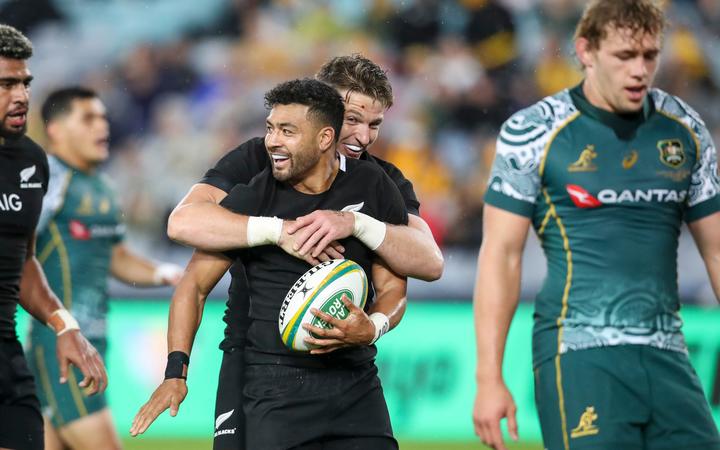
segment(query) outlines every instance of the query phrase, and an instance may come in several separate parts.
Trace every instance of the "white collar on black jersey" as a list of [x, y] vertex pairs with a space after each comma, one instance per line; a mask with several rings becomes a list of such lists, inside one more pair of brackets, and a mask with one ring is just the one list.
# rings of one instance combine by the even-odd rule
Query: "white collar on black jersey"
[[339, 158], [339, 168], [344, 172], [346, 172], [346, 156], [338, 152], [337, 154]]

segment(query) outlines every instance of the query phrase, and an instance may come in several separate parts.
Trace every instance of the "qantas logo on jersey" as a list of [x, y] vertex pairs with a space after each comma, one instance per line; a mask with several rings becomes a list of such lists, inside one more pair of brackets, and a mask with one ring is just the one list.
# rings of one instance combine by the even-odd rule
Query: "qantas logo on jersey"
[[687, 190], [679, 191], [667, 189], [643, 189], [617, 191], [612, 189], [603, 189], [595, 196], [580, 186], [576, 185], [568, 184], [566, 190], [570, 196], [574, 204], [579, 208], [593, 208], [608, 204], [650, 202], [668, 203], [670, 202], [681, 203], [685, 201], [687, 194]]
[[92, 238], [105, 238], [118, 236], [123, 234], [125, 230], [125, 226], [123, 224], [113, 225], [92, 225], [89, 227], [80, 221], [78, 220], [71, 220], [69, 223], [69, 230], [71, 237], [77, 240], [88, 240]]
[[42, 183], [37, 182], [31, 183], [29, 181], [32, 176], [36, 173], [36, 166], [34, 165], [20, 171], [20, 189], [36, 189], [42, 187]]
[[592, 208], [597, 207], [603, 205], [600, 201], [583, 188], [579, 186], [570, 184], [566, 186], [566, 190], [577, 207], [582, 208]]

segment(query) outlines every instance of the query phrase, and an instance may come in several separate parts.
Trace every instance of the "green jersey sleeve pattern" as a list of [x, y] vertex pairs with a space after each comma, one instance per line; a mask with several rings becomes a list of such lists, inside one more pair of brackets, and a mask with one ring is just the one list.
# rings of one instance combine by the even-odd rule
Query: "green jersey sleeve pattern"
[[495, 158], [489, 180], [489, 184], [485, 199], [486, 203], [519, 215], [531, 217], [539, 195], [541, 195], [541, 175], [543, 160], [547, 147], [557, 132], [577, 113], [567, 90], [554, 96], [549, 97], [513, 115], [503, 125], [497, 140]]
[[720, 210], [720, 180], [718, 176], [717, 157], [717, 151], [709, 131], [699, 114], [683, 101], [676, 97], [656, 89], [652, 92], [657, 110], [666, 115], [682, 123], [694, 137], [697, 148], [697, 160], [692, 170], [690, 184], [687, 197], [687, 207], [685, 219], [688, 223], [704, 217]]

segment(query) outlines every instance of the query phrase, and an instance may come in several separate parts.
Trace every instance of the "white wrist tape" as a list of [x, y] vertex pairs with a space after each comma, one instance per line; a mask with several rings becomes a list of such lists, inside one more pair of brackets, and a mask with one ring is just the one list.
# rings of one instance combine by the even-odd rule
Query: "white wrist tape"
[[355, 218], [353, 233], [353, 236], [358, 239], [371, 250], [376, 250], [382, 243], [384, 241], [387, 228], [386, 224], [367, 215], [359, 212], [353, 211], [352, 213]]
[[248, 218], [247, 229], [247, 237], [248, 247], [252, 247], [264, 245], [274, 245], [278, 243], [282, 232], [283, 220], [276, 217], [261, 217], [251, 216]]
[[157, 265], [153, 274], [153, 284], [158, 285], [162, 285], [167, 283], [177, 276], [181, 275], [183, 271], [181, 267], [174, 264], [168, 263], [162, 263]]
[[370, 314], [369, 318], [375, 326], [375, 335], [373, 339], [370, 344], [374, 344], [378, 339], [389, 331], [389, 325], [390, 327], [389, 318], [385, 314], [378, 312]]
[[56, 336], [60, 336], [69, 331], [74, 330], [79, 330], [79, 325], [76, 319], [71, 315], [69, 311], [63, 308], [61, 308], [52, 313], [48, 320], [47, 325], [56, 332]]

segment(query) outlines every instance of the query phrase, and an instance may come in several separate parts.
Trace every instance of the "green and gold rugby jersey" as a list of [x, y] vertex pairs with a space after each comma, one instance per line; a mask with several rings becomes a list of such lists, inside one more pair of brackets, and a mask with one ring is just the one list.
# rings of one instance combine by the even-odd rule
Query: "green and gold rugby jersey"
[[677, 280], [677, 249], [681, 223], [694, 221], [720, 210], [720, 184], [718, 179], [716, 151], [708, 131], [697, 113], [679, 99], [657, 89], [651, 90], [641, 113], [623, 117], [594, 107], [586, 100], [580, 87], [565, 90], [513, 115], [503, 126], [497, 142], [497, 152], [486, 196], [487, 204], [530, 218], [547, 258], [547, 276], [536, 300], [533, 352], [536, 365], [553, 356], [572, 350], [626, 344], [639, 344], [683, 352], [686, 348], [681, 329]]
[[[124, 227], [114, 191], [110, 188], [105, 176], [97, 173], [90, 174], [71, 168], [58, 158], [49, 156], [50, 178], [37, 231], [38, 235], [36, 251], [37, 257], [42, 265], [50, 286], [66, 307], [78, 321], [85, 337], [92, 340], [104, 339], [106, 335], [107, 295], [107, 284], [113, 246], [121, 242], [124, 235]], [[34, 321], [31, 333], [32, 340], [50, 337], [52, 330]]]

